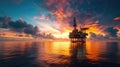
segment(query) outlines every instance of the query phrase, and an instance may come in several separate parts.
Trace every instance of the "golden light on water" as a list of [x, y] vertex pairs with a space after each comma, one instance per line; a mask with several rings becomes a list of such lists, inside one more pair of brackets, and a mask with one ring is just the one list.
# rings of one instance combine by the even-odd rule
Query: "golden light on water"
[[[24, 56], [31, 59], [31, 58], [35, 58], [34, 59], [36, 63], [46, 65], [46, 63], [49, 64], [69, 64], [72, 60], [76, 59], [81, 61], [85, 59], [88, 59], [92, 61], [106, 60], [106, 58], [101, 56], [104, 54], [109, 54], [110, 51], [110, 53], [112, 52], [107, 49], [113, 50], [114, 54], [119, 55], [119, 51], [118, 53], [117, 48], [120, 48], [120, 46], [117, 45], [117, 43], [112, 43], [114, 44], [103, 42], [86, 42], [86, 45], [83, 46], [82, 44], [78, 43], [72, 43], [68, 41], [55, 41], [57, 42], [53, 41], [47, 41], [41, 42], [43, 41], [37, 42], [18, 42], [20, 41], [16, 42], [15, 41], [13, 42], [1, 42], [0, 47], [3, 53], [2, 54], [3, 58], [13, 58], [19, 55], [20, 56]], [[110, 48], [116, 48], [115, 50]]]
[[70, 42], [53, 42], [53, 50], [56, 54], [61, 55], [70, 56], [69, 52], [70, 44], [69, 46]]
[[[93, 59], [91, 60], [97, 61], [101, 59], [103, 58], [99, 57], [103, 52], [107, 52], [103, 49], [106, 49], [106, 45], [105, 42], [86, 42], [86, 52], [88, 53], [87, 58], [89, 59]], [[103, 46], [104, 46], [104, 47], [103, 48]]]

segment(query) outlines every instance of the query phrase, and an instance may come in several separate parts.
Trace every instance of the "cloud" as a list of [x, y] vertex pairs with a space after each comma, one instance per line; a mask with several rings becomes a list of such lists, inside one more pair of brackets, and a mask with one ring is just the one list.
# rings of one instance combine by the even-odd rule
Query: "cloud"
[[91, 32], [89, 35], [90, 35], [90, 38], [87, 39], [92, 40], [105, 40], [110, 39], [108, 38], [110, 37], [99, 34], [96, 34]]
[[[88, 33], [92, 32], [96, 34], [100, 34], [103, 35], [104, 33], [103, 33], [101, 28], [105, 29], [103, 27], [105, 26], [101, 26], [99, 25], [100, 22], [99, 22], [99, 20], [97, 19], [99, 15], [97, 12], [94, 11], [94, 9], [92, 10], [91, 11], [87, 10], [87, 8], [85, 7], [86, 9], [85, 9], [82, 6], [84, 6], [85, 3], [86, 3], [86, 6], [91, 4], [91, 1], [89, 1], [87, 0], [87, 1], [83, 1], [83, 0], [45, 0], [42, 4], [44, 4], [44, 8], [46, 8], [48, 10], [50, 14], [48, 16], [50, 21], [51, 20], [53, 24], [55, 23], [58, 24], [60, 29], [59, 30], [60, 32], [65, 33], [65, 32], [70, 32], [73, 29], [72, 26], [73, 26], [73, 17], [76, 17], [76, 20], [78, 25], [78, 29], [80, 29], [80, 25], [81, 27], [89, 27]], [[39, 16], [39, 17], [34, 17], [34, 19], [36, 19], [36, 20], [39, 19], [40, 22], [42, 19], [45, 19], [46, 20], [45, 15], [42, 14], [42, 15]], [[49, 25], [48, 26], [46, 26], [46, 28], [49, 30], [49, 28], [47, 28], [47, 27], [49, 27]], [[46, 24], [44, 25], [40, 24], [45, 27]], [[58, 29], [55, 26], [54, 29]], [[51, 26], [50, 26], [50, 29], [51, 29]], [[41, 5], [39, 5], [41, 7]], [[52, 16], [52, 19], [51, 16]], [[91, 8], [92, 9], [92, 8]], [[53, 29], [52, 29], [53, 30]], [[69, 33], [68, 34], [69, 34]], [[66, 36], [67, 36], [67, 35]]]
[[113, 18], [113, 20], [118, 21], [120, 21], [120, 16], [118, 17]]
[[[44, 31], [48, 32], [52, 31], [50, 32], [54, 32], [56, 33], [58, 31], [62, 33], [66, 33], [69, 34], [69, 32], [73, 30], [73, 17], [76, 17], [76, 21], [78, 25], [78, 27], [76, 28], [80, 29], [80, 27], [87, 27], [90, 29], [86, 31], [89, 33], [94, 33], [99, 36], [99, 35], [101, 36], [105, 36], [106, 34], [106, 32], [104, 30], [110, 26], [110, 25], [114, 27], [116, 27], [114, 26], [119, 24], [115, 23], [114, 24], [113, 16], [115, 16], [117, 12], [116, 12], [116, 8], [111, 8], [113, 7], [111, 6], [116, 7], [116, 5], [111, 4], [114, 3], [118, 5], [118, 1], [117, 4], [115, 1], [111, 1], [109, 2], [105, 0], [94, 0], [96, 1], [90, 0], [37, 0], [36, 2], [35, 0], [35, 5], [37, 5], [37, 9], [39, 5], [39, 7], [44, 9], [47, 13], [43, 12], [39, 15], [41, 16], [34, 16], [34, 21], [37, 22], [42, 29]], [[57, 26], [53, 25], [56, 24]], [[115, 9], [115, 10], [111, 10], [114, 9]], [[100, 3], [102, 4], [99, 4]], [[112, 12], [113, 11], [115, 12]]]
[[[4, 16], [6, 17], [0, 17], [0, 27], [9, 28], [14, 31], [21, 32], [25, 32], [23, 33], [35, 35], [39, 32], [40, 32], [44, 32], [46, 34], [51, 34], [49, 35], [39, 34], [43, 37], [48, 37], [52, 38], [51, 37], [53, 38], [53, 36], [57, 38], [68, 38], [69, 33], [72, 29], [70, 26], [65, 23], [58, 23], [62, 25], [58, 26], [60, 25], [57, 26], [54, 24], [47, 22], [42, 22], [38, 21], [40, 22], [37, 21], [38, 25], [39, 26], [41, 27], [40, 31], [39, 30], [39, 29], [36, 25], [35, 28], [33, 25], [29, 24], [26, 22], [21, 18], [20, 17], [17, 21], [13, 21], [11, 17], [10, 17]], [[99, 25], [99, 21], [98, 20], [94, 21], [93, 22], [93, 18], [89, 18], [91, 19], [87, 19], [86, 22], [87, 26], [86, 24], [85, 27], [89, 27], [89, 31], [88, 29], [87, 34], [88, 32], [91, 40], [97, 39], [99, 40], [110, 39], [114, 39], [114, 38], [116, 39], [120, 37], [120, 29], [119, 25], [118, 27], [112, 27], [101, 25], [103, 26]], [[43, 20], [39, 18], [39, 17], [37, 18], [41, 20]], [[45, 17], [44, 18], [45, 20]]]
[[[38, 1], [34, 1], [36, 7], [37, 4], [37, 10], [39, 5], [40, 8], [42, 8], [40, 14], [41, 12], [40, 16], [34, 16], [33, 18], [35, 22], [37, 21], [40, 27], [44, 28], [44, 30], [42, 29], [43, 31], [50, 32], [59, 33], [59, 32], [63, 33], [67, 33], [71, 31], [73, 28], [72, 29], [73, 21], [73, 17], [76, 17], [76, 20], [78, 25], [78, 29], [80, 29], [80, 25], [82, 27], [87, 27], [90, 29], [86, 32], [90, 33], [94, 33], [99, 36], [99, 35], [102, 36], [110, 34], [108, 35], [111, 36], [116, 36], [114, 31], [114, 35], [110, 33], [111, 31], [106, 30], [107, 34], [106, 34], [104, 30], [105, 30], [109, 25], [114, 26], [118, 23], [114, 23], [114, 20], [119, 20], [120, 18], [118, 17], [117, 17], [113, 19], [113, 17], [116, 12], [113, 12], [110, 10], [115, 9], [116, 11], [116, 8], [111, 8], [112, 1], [108, 2], [109, 1], [99, 0], [94, 1], [92, 0], [36, 0]], [[21, 27], [21, 30], [24, 29], [24, 32], [29, 33], [31, 32], [33, 35], [32, 30], [33, 32], [34, 28], [33, 26], [26, 23], [23, 19], [20, 19], [16, 21], [13, 21], [12, 25], [9, 25], [13, 27], [13, 28], [20, 29]], [[21, 3], [25, 0], [11, 0], [12, 2], [17, 3]], [[7, 0], [2, 0], [5, 1], [7, 2]], [[114, 4], [113, 7], [116, 7]], [[42, 12], [45, 10], [46, 12]], [[53, 25], [56, 24], [57, 26]], [[105, 9], [108, 8], [108, 10]], [[116, 4], [118, 5], [117, 2]], [[43, 8], [44, 10], [42, 10]], [[106, 22], [106, 26], [105, 24]], [[99, 4], [100, 3], [102, 4]], [[106, 12], [108, 13], [105, 13]], [[43, 23], [44, 22], [46, 23]]]
[[117, 27], [113, 27], [118, 30], [117, 35], [119, 38], [120, 36], [120, 26], [115, 26]]
[[0, 17], [0, 27], [4, 28], [8, 28], [14, 31], [19, 32], [23, 32], [29, 34], [36, 35], [37, 33], [38, 31], [39, 33], [38, 28], [37, 26], [34, 27], [33, 25], [29, 24], [26, 22], [21, 18], [20, 17], [17, 21], [13, 21], [11, 17], [10, 17], [4, 16], [6, 17]]
[[118, 27], [106, 27], [104, 30], [104, 34], [106, 35], [99, 34], [93, 33], [95, 32], [90, 32], [89, 35], [90, 37], [87, 39], [92, 40], [120, 40], [120, 28]]
[[13, 20], [12, 19], [11, 17], [3, 16], [5, 17], [0, 17], [0, 27], [7, 28], [9, 27], [9, 21]]

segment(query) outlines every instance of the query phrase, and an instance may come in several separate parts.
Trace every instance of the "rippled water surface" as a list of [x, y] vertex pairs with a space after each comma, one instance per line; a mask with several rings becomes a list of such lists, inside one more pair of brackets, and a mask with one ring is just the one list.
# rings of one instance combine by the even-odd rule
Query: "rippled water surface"
[[66, 43], [65, 41], [63, 42], [59, 41], [55, 42], [50, 41], [42, 42], [19, 42], [12, 41], [8, 42], [0, 42], [0, 67], [69, 67], [73, 65], [74, 65], [74, 63], [80, 64], [81, 63], [85, 63], [81, 61], [90, 62], [92, 64], [98, 63], [95, 61], [102, 62], [107, 62], [120, 64], [120, 43], [118, 42], [86, 42], [86, 44], [76, 43], [72, 43], [68, 41]]

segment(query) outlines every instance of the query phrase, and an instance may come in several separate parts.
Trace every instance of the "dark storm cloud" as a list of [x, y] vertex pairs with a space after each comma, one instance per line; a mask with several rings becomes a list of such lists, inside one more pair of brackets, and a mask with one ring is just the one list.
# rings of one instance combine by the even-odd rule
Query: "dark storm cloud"
[[16, 21], [12, 21], [12, 18], [10, 17], [4, 16], [6, 17], [0, 17], [0, 28], [8, 28], [13, 31], [22, 33], [23, 32], [27, 34], [31, 34], [38, 37], [49, 38], [55, 38], [51, 35], [53, 34], [47, 34], [43, 33], [45, 34], [40, 34], [40, 29], [36, 26], [34, 27], [33, 25], [29, 24], [22, 19], [21, 18]]
[[39, 31], [38, 27], [36, 25], [34, 28], [34, 26], [30, 24], [26, 24], [28, 23], [23, 20], [22, 21], [18, 20], [16, 21], [15, 22], [13, 21], [9, 22], [9, 24], [12, 28], [14, 30], [18, 32], [23, 32], [29, 34], [36, 35]]
[[22, 19], [21, 18], [16, 21], [12, 21], [12, 18], [10, 17], [4, 16], [6, 17], [0, 17], [0, 27], [5, 28], [9, 28], [14, 31], [19, 32], [23, 32], [29, 34], [36, 35], [39, 31], [38, 27], [36, 26], [34, 27], [33, 25], [29, 24]]
[[0, 17], [0, 27], [7, 28], [9, 27], [9, 21], [13, 20], [12, 19], [11, 17], [3, 16], [5, 17]]
[[14, 22], [14, 21], [9, 22], [9, 25], [12, 26], [12, 27], [17, 29], [18, 28], [23, 28], [27, 26], [27, 23], [26, 22], [22, 22], [18, 20], [19, 21]]
[[24, 32], [28, 34], [34, 34], [34, 27], [30, 24], [28, 24], [25, 28]]

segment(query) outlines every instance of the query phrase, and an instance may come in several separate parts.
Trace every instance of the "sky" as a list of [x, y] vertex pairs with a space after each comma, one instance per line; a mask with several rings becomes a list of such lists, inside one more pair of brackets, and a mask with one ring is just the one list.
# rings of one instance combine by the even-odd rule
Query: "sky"
[[[76, 17], [76, 19], [78, 26], [77, 28], [79, 29], [81, 27], [89, 27], [88, 33], [90, 33], [92, 37], [93, 34], [102, 37], [100, 36], [104, 36], [111, 35], [113, 38], [113, 35], [111, 33], [116, 32], [114, 33], [117, 37], [120, 37], [120, 4], [120, 0], [0, 0], [0, 16], [7, 16], [12, 17], [12, 18], [14, 21], [19, 19], [20, 18], [27, 22], [27, 23], [31, 24], [35, 26], [37, 25], [40, 29], [40, 30], [45, 32], [48, 33], [52, 33], [55, 37], [62, 38], [67, 38], [69, 33], [73, 28], [72, 27], [73, 21], [73, 17]], [[114, 30], [118, 30], [119, 31], [114, 32], [116, 31]]]

